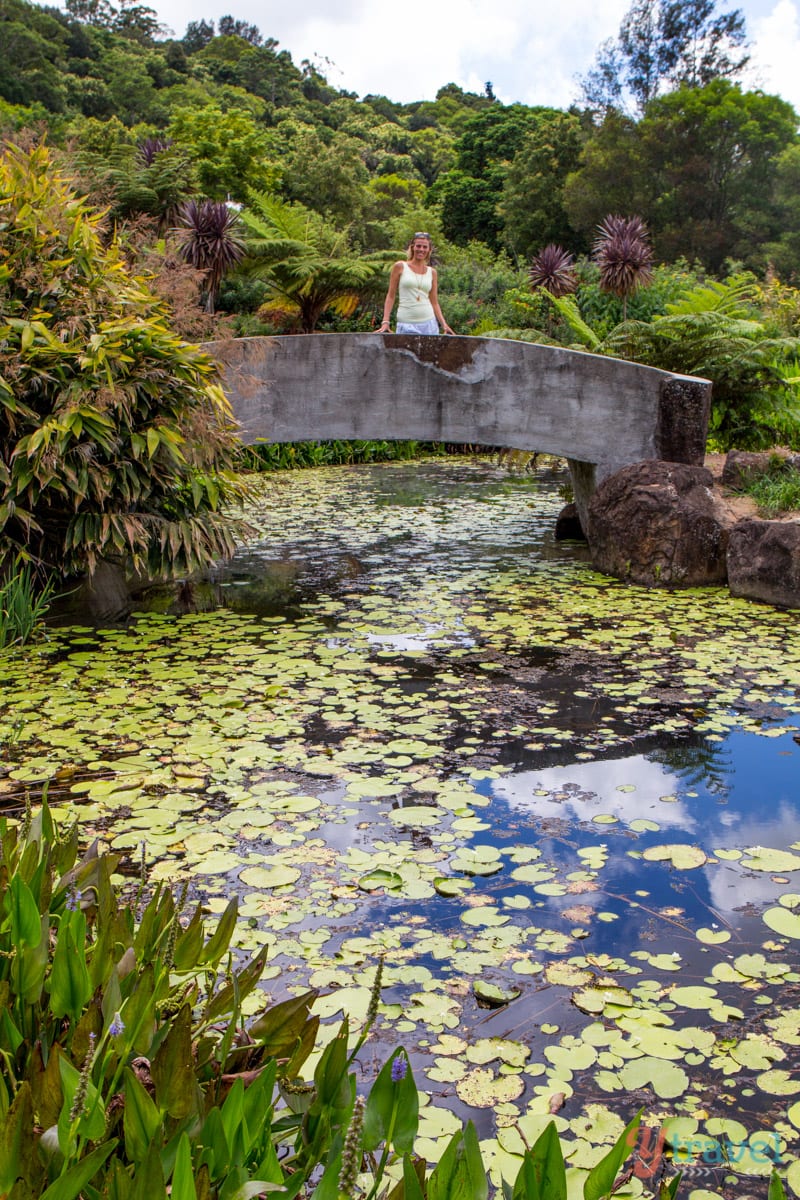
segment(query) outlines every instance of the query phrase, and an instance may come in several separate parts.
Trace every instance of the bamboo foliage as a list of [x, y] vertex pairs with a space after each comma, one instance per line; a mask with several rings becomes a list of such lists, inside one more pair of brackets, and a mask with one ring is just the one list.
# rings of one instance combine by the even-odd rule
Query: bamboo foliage
[[140, 279], [130, 277], [116, 246], [103, 244], [101, 218], [79, 199], [55, 170], [46, 147], [25, 151], [10, 147], [0, 163], [0, 557], [21, 553], [66, 575], [93, 570], [100, 558], [110, 558], [146, 572], [168, 575], [198, 568], [232, 552], [238, 526], [225, 507], [240, 494], [231, 470], [235, 444], [232, 417], [208, 356], [171, 333], [167, 310]]

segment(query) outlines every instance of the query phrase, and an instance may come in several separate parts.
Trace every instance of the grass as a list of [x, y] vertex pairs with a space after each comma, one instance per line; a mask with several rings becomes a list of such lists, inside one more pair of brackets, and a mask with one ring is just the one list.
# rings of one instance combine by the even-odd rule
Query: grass
[[21, 645], [28, 641], [47, 613], [53, 589], [52, 583], [48, 580], [43, 587], [35, 571], [26, 563], [8, 576], [0, 588], [0, 651], [15, 645]]
[[740, 490], [754, 499], [758, 507], [759, 516], [769, 518], [777, 517], [791, 511], [800, 511], [800, 471], [787, 465], [782, 459], [774, 457], [766, 471], [752, 476]]

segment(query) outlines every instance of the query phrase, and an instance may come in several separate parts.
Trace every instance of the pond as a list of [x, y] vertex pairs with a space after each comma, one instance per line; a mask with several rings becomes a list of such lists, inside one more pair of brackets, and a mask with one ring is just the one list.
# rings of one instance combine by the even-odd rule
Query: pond
[[495, 1175], [515, 1176], [512, 1158], [554, 1118], [573, 1168], [587, 1167], [641, 1106], [649, 1126], [663, 1125], [692, 1197], [765, 1195], [771, 1159], [779, 1160], [800, 1195], [800, 644], [797, 615], [731, 598], [724, 588], [668, 593], [624, 586], [592, 572], [583, 547], [553, 541], [562, 478], [547, 468], [516, 475], [489, 460], [441, 460], [276, 474], [254, 482], [251, 543], [174, 612], [157, 598], [124, 628], [52, 627], [46, 642], [2, 660], [0, 805], [13, 812], [48, 781], [49, 796], [136, 863], [142, 855], [153, 880], [190, 880], [190, 892], [216, 913], [238, 892], [241, 951], [272, 948], [265, 986], [275, 999], [313, 985], [322, 992], [314, 1009], [327, 1020], [363, 1021], [377, 964], [385, 961], [380, 1025], [361, 1062], [367, 1079], [392, 1045], [405, 1045], [429, 1102], [422, 1110], [420, 1150], [431, 1154], [462, 1118], [474, 1120]]

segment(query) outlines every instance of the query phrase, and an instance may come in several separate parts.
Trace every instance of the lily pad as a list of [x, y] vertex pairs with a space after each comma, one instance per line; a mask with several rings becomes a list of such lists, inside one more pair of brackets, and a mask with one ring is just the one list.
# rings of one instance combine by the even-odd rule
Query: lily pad
[[513, 986], [505, 988], [477, 979], [473, 984], [473, 991], [478, 1003], [486, 1007], [493, 1008], [503, 1007], [517, 999], [521, 994], [521, 989]]
[[707, 855], [700, 847], [689, 844], [679, 843], [646, 847], [641, 856], [648, 861], [666, 861], [679, 870], [688, 870], [695, 869], [705, 864], [708, 860]]

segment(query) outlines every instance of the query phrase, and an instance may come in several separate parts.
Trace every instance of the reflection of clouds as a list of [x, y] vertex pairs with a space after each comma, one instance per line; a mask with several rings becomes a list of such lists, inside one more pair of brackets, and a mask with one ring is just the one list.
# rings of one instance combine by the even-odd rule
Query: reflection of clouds
[[[679, 777], [641, 755], [626, 758], [605, 760], [510, 774], [493, 783], [493, 792], [511, 805], [541, 818], [572, 819], [587, 822], [602, 814], [609, 814], [626, 824], [637, 819], [650, 819], [663, 828], [675, 828], [690, 832], [695, 830], [696, 822], [683, 801], [668, 803], [658, 800], [661, 795], [675, 794], [680, 784]], [[633, 786], [634, 791], [618, 791], [620, 786]], [[535, 795], [536, 790], [545, 790], [547, 795]], [[604, 827], [597, 824], [599, 837]]]
[[[728, 826], [710, 839], [709, 850], [734, 848], [742, 850], [758, 845], [772, 848], [789, 850], [800, 837], [800, 814], [794, 806], [784, 802], [778, 805], [772, 820], [768, 811], [761, 810], [755, 818], [735, 811], [720, 814], [720, 825]], [[775, 902], [782, 892], [800, 890], [800, 872], [779, 873], [779, 877], [789, 879], [791, 883], [774, 883], [770, 872], [751, 872], [737, 860], [722, 865], [704, 868], [713, 906], [729, 912], [746, 904], [761, 907]]]

